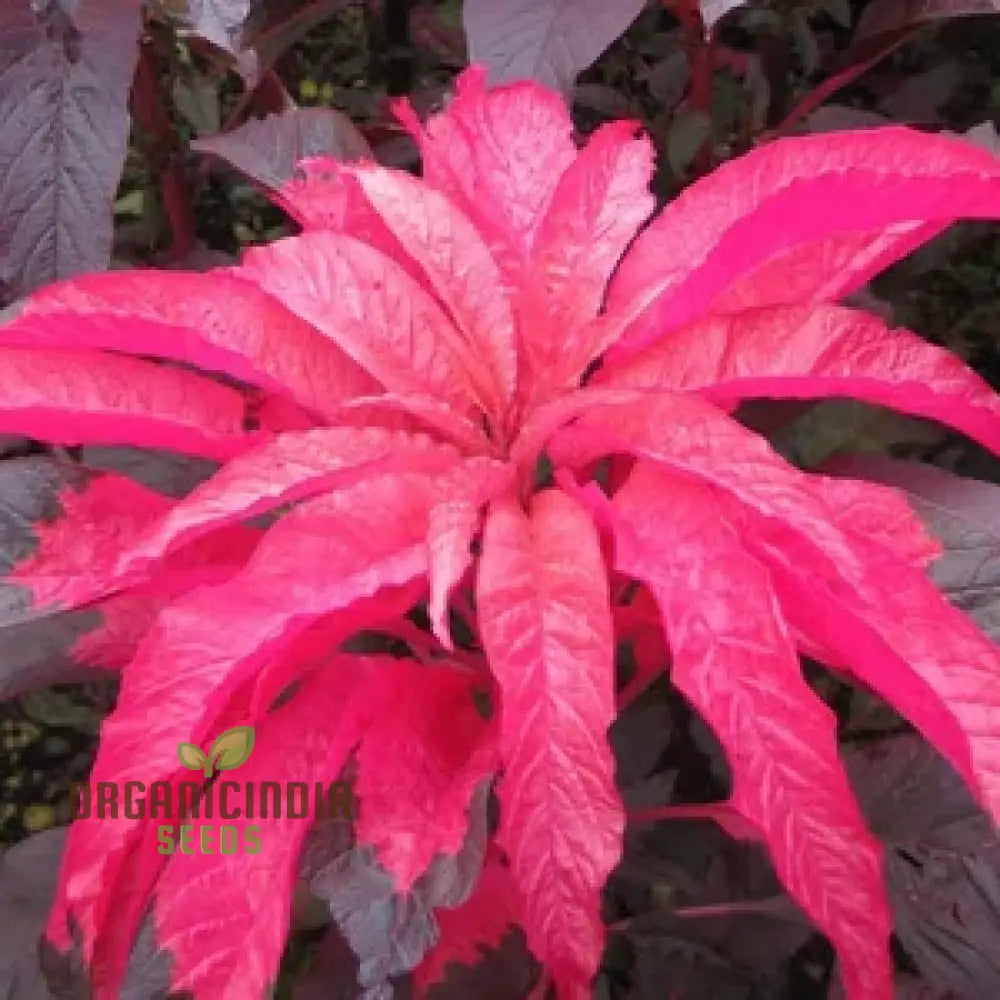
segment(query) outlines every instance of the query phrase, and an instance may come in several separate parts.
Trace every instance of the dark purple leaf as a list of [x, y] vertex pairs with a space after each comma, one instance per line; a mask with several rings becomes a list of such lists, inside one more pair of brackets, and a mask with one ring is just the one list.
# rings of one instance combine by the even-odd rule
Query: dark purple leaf
[[474, 965], [452, 963], [448, 966], [444, 979], [427, 990], [426, 1000], [524, 1000], [529, 997], [538, 977], [538, 965], [528, 950], [524, 935], [520, 928], [513, 928], [502, 938], [497, 948], [483, 949], [481, 959]]
[[0, 856], [0, 941], [0, 996], [7, 1000], [50, 1000], [37, 956], [38, 942], [48, 915], [48, 910], [55, 888], [66, 830], [58, 828], [38, 833], [22, 841]]
[[886, 868], [897, 936], [929, 985], [960, 997], [976, 998], [1000, 995], [1000, 957], [995, 946], [1000, 937], [1000, 840], [949, 765], [918, 736], [907, 734], [872, 743], [852, 744], [844, 748], [844, 759], [871, 828], [887, 842]]
[[878, 36], [889, 35], [925, 23], [956, 17], [1000, 13], [1000, 0], [875, 0], [865, 8], [858, 22], [853, 44]]
[[232, 132], [205, 137], [192, 142], [192, 148], [216, 155], [250, 178], [273, 190], [293, 176], [296, 164], [302, 159], [324, 155], [347, 161], [373, 157], [372, 151], [365, 139], [347, 116], [337, 111], [320, 108], [297, 108], [259, 120], [249, 121]]
[[[336, 856], [311, 877], [310, 888], [314, 895], [326, 902], [335, 923], [359, 960], [358, 981], [365, 991], [363, 1000], [382, 1000], [391, 996], [389, 979], [411, 971], [438, 939], [438, 926], [433, 914], [434, 907], [459, 907], [472, 892], [481, 870], [486, 845], [488, 784], [479, 786], [469, 807], [469, 825], [461, 851], [455, 856], [437, 856], [407, 896], [397, 893], [393, 879], [376, 860], [370, 847], [357, 847], [343, 852], [343, 838], [326, 838], [327, 846]], [[311, 855], [307, 870], [317, 868], [317, 845], [307, 842], [305, 853]]]
[[424, 899], [416, 889], [406, 897], [396, 893], [393, 879], [376, 861], [371, 848], [357, 847], [342, 855], [314, 877], [311, 883], [313, 893], [327, 902], [334, 921], [359, 960], [358, 979], [365, 992], [365, 1000], [382, 1000], [391, 996], [390, 978], [407, 972], [414, 968], [438, 938], [437, 925]]
[[166, 11], [179, 19], [193, 33], [224, 50], [236, 53], [242, 46], [242, 29], [251, 12], [258, 4], [251, 0], [159, 0], [160, 4]]
[[219, 466], [215, 462], [156, 450], [109, 446], [85, 446], [81, 451], [81, 462], [89, 469], [116, 472], [162, 494], [173, 497], [182, 497], [214, 473]]
[[493, 0], [464, 0], [463, 15], [471, 62], [487, 65], [492, 83], [532, 78], [568, 94], [580, 72], [591, 64], [636, 18], [645, 6], [644, 0], [509, 0], [501, 4]]
[[107, 267], [112, 243], [112, 202], [122, 169], [129, 127], [127, 99], [136, 60], [141, 6], [133, 0], [79, 0], [74, 4], [53, 2], [37, 17], [29, 0], [5, 0], [0, 6], [0, 201], [0, 305], [58, 278]]
[[297, 981], [292, 994], [292, 1000], [358, 1000], [361, 990], [357, 983], [358, 961], [344, 937], [336, 928], [330, 928], [321, 941], [313, 957], [311, 966], [305, 975]]

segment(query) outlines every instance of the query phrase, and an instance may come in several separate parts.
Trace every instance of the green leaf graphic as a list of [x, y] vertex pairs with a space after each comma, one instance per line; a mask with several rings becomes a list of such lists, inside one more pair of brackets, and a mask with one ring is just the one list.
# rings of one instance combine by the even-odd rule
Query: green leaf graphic
[[213, 743], [209, 752], [209, 762], [206, 766], [206, 775], [210, 775], [213, 763], [218, 770], [230, 770], [240, 766], [248, 759], [254, 746], [255, 736], [253, 727], [247, 726], [238, 726], [225, 731]]
[[177, 751], [180, 762], [187, 768], [193, 770], [200, 770], [207, 764], [207, 758], [200, 748], [190, 743], [183, 742], [178, 745]]

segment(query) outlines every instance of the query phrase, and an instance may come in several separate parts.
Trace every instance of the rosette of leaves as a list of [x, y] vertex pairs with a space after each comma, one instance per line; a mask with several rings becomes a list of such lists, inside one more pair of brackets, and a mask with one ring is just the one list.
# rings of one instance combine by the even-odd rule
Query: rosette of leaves
[[[473, 790], [497, 774], [500, 822], [472, 896], [440, 912], [441, 938], [416, 972], [420, 987], [518, 924], [561, 997], [586, 997], [605, 942], [598, 893], [620, 855], [624, 818], [606, 735], [616, 711], [613, 665], [617, 622], [640, 600], [670, 648], [670, 680], [713, 729], [732, 762], [731, 813], [765, 843], [784, 887], [833, 943], [851, 1000], [888, 1000], [893, 990], [881, 848], [866, 828], [838, 756], [834, 717], [802, 678], [800, 652], [890, 701], [956, 769], [987, 813], [1000, 817], [1000, 649], [936, 590], [924, 571], [938, 550], [900, 493], [879, 484], [802, 473], [731, 416], [743, 399], [852, 397], [944, 422], [1000, 452], [1000, 398], [953, 355], [837, 302], [957, 218], [1000, 218], [1000, 160], [981, 148], [900, 128], [782, 140], [761, 148], [700, 180], [650, 221], [653, 150], [632, 121], [604, 125], [579, 149], [559, 95], [527, 82], [487, 90], [481, 70], [468, 70], [447, 109], [421, 124], [405, 104], [397, 110], [422, 150], [422, 179], [371, 164], [309, 161], [275, 194], [303, 233], [247, 252], [239, 266], [200, 274], [140, 272], [86, 276], [39, 291], [0, 336], [0, 430], [62, 444], [99, 443], [164, 448], [219, 461], [219, 470], [180, 500], [154, 495], [110, 472], [63, 497], [61, 518], [39, 526], [39, 546], [11, 575], [31, 596], [12, 612], [23, 617], [135, 597], [155, 610], [126, 648], [119, 702], [103, 728], [93, 781], [180, 781], [177, 747], [238, 724], [255, 726], [257, 744], [240, 780], [328, 782], [355, 756], [359, 840], [406, 893], [436, 859], [461, 849]], [[123, 817], [74, 823], [46, 935], [57, 949], [78, 943], [98, 997], [114, 997], [146, 907], [172, 963], [172, 987], [202, 997], [262, 995], [282, 955], [296, 860], [309, 824], [286, 816], [260, 820], [262, 851], [247, 857], [155, 853], [156, 820]], [[421, 659], [349, 651], [344, 642], [365, 629], [405, 640]], [[405, 616], [425, 599], [437, 646]], [[449, 627], [458, 614], [476, 641], [456, 648]], [[639, 657], [640, 683], [652, 679], [664, 659]]]

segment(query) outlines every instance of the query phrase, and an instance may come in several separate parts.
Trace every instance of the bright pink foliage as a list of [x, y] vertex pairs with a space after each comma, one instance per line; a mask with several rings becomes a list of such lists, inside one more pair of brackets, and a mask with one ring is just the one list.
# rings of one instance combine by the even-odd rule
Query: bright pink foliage
[[[126, 643], [121, 699], [103, 730], [94, 781], [178, 781], [177, 743], [204, 743], [227, 724], [252, 723], [260, 735], [251, 773], [261, 780], [328, 780], [355, 754], [361, 810], [357, 833], [405, 890], [441, 855], [458, 852], [474, 787], [499, 772], [500, 824], [477, 892], [440, 924], [446, 939], [416, 974], [423, 986], [516, 922], [564, 998], [587, 997], [604, 942], [598, 894], [620, 855], [624, 819], [606, 735], [615, 714], [614, 633], [640, 641], [645, 680], [670, 651], [673, 682], [714, 730], [733, 763], [732, 809], [766, 844], [785, 887], [836, 946], [850, 1000], [888, 1000], [893, 995], [880, 848], [866, 830], [838, 758], [832, 716], [802, 680], [796, 653], [804, 651], [884, 695], [950, 760], [991, 815], [1000, 819], [1000, 651], [931, 587], [922, 570], [936, 550], [900, 496], [880, 486], [810, 476], [792, 467], [729, 415], [743, 398], [851, 396], [945, 422], [1000, 452], [1000, 399], [953, 356], [835, 302], [957, 217], [1000, 217], [1000, 162], [980, 148], [899, 129], [778, 141], [735, 161], [690, 188], [630, 242], [651, 211], [652, 148], [630, 122], [604, 126], [578, 151], [561, 98], [531, 83], [486, 90], [481, 70], [462, 75], [454, 102], [424, 125], [401, 109], [424, 154], [423, 180], [374, 165], [313, 161], [275, 197], [303, 224], [304, 233], [248, 252], [241, 266], [206, 275], [144, 272], [89, 276], [42, 290], [0, 334], [0, 430], [64, 444], [108, 442], [164, 447], [225, 462], [214, 476], [182, 500], [151, 499], [109, 476], [78, 497], [14, 576], [35, 595], [35, 612], [136, 599], [150, 610]], [[279, 966], [301, 828], [277, 820], [262, 831], [268, 851], [254, 862], [177, 855], [164, 865], [154, 852], [154, 822], [122, 817], [74, 824], [48, 937], [67, 950], [75, 927], [99, 1000], [116, 996], [146, 903], [172, 959], [173, 986], [204, 998], [259, 996]], [[351, 654], [341, 644], [366, 628], [407, 640], [419, 660]], [[460, 612], [486, 654], [450, 648], [449, 608]], [[533, 471], [543, 451], [557, 464], [556, 485], [533, 495]], [[402, 616], [427, 598], [438, 646]], [[233, 921], [254, 940], [247, 948], [198, 927]], [[586, 480], [594, 461], [617, 455], [606, 491]], [[622, 576], [646, 585], [629, 611], [615, 598]], [[266, 529], [243, 527], [248, 518], [284, 513]], [[181, 360], [199, 373], [148, 360]]]

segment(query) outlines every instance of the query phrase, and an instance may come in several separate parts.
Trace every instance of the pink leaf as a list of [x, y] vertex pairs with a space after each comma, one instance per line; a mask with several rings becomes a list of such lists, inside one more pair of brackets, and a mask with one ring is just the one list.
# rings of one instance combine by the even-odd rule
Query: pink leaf
[[436, 295], [447, 308], [462, 337], [462, 347], [457, 360], [464, 363], [467, 381], [473, 386], [487, 413], [501, 417], [514, 392], [516, 373], [514, 317], [497, 265], [475, 227], [444, 195], [403, 172], [372, 166], [360, 166], [347, 170], [359, 183], [366, 197], [408, 254], [420, 265]]
[[[1000, 160], [985, 151], [961, 141], [895, 127], [863, 133], [849, 132], [776, 141], [725, 165], [692, 186], [666, 208], [640, 236], [623, 260], [609, 291], [609, 308], [623, 328], [631, 324], [615, 354], [630, 353], [711, 311], [713, 302], [739, 281], [776, 256], [810, 244], [916, 222], [946, 224], [960, 218], [993, 218], [1000, 215]], [[913, 245], [903, 240], [904, 252]]]
[[[433, 488], [426, 478], [399, 475], [363, 482], [341, 492], [304, 502], [269, 531], [246, 567], [226, 584], [196, 591], [161, 613], [126, 672], [116, 710], [106, 721], [91, 781], [151, 781], [175, 773], [177, 743], [202, 740], [236, 687], [280, 657], [314, 620], [377, 594], [380, 589], [403, 586], [426, 572], [425, 534]], [[69, 838], [62, 898], [47, 932], [58, 944], [63, 920], [70, 916], [80, 928], [85, 958], [89, 965], [111, 901], [110, 890], [122, 862], [121, 851], [139, 834], [134, 821], [124, 818], [77, 821]], [[108, 959], [111, 969], [121, 969], [125, 956], [115, 955]], [[359, 614], [341, 638], [365, 625]]]
[[835, 717], [803, 680], [795, 649], [773, 594], [766, 569], [743, 549], [737, 529], [713, 503], [713, 491], [640, 465], [615, 499], [617, 568], [647, 583], [661, 610], [673, 657], [672, 681], [713, 728], [726, 751], [733, 771], [732, 806], [761, 830], [781, 881], [837, 947], [848, 996], [857, 1000], [892, 998], [892, 971], [888, 948], [891, 918], [881, 875], [881, 848], [867, 830], [838, 757]]
[[569, 112], [557, 94], [525, 81], [487, 90], [483, 67], [473, 66], [463, 72], [456, 81], [457, 92], [444, 111], [430, 117], [422, 128], [406, 104], [397, 108], [422, 149], [424, 181], [449, 196], [477, 224], [499, 259], [506, 263], [529, 261], [537, 232], [562, 174], [576, 157]]
[[281, 435], [235, 459], [126, 544], [117, 545], [115, 563], [105, 578], [109, 581], [135, 578], [165, 555], [222, 526], [268, 513], [276, 508], [333, 490], [343, 489], [373, 475], [394, 472], [418, 472], [442, 474], [457, 464], [460, 456], [453, 449], [423, 436], [369, 428], [323, 428]]
[[86, 351], [0, 348], [0, 431], [64, 445], [113, 444], [160, 448], [208, 458], [224, 458], [244, 450], [253, 439], [243, 432], [244, 401], [238, 392], [178, 369], [160, 367], [144, 361]]
[[[622, 120], [602, 126], [592, 136], [559, 181], [537, 237], [534, 260], [545, 287], [547, 305], [552, 325], [525, 332], [527, 349], [537, 370], [555, 385], [565, 378], [567, 384], [575, 384], [589, 360], [575, 341], [575, 333], [597, 314], [604, 300], [607, 281], [634, 234], [655, 206], [649, 187], [653, 166], [653, 146], [647, 138], [633, 138], [638, 124]], [[558, 373], [554, 377], [544, 370], [547, 365], [558, 365]], [[558, 338], [551, 337], [553, 328], [562, 332]]]
[[[878, 540], [839, 527], [837, 515], [812, 486], [811, 478], [786, 464], [763, 441], [698, 398], [650, 394], [644, 407], [615, 402], [589, 413], [558, 435], [549, 448], [554, 461], [581, 463], [608, 451], [630, 452], [719, 488], [736, 502], [732, 519], [745, 518], [747, 543], [769, 563], [788, 622], [811, 641], [810, 651], [832, 654], [832, 665], [850, 670], [884, 696], [925, 735], [953, 765], [986, 808], [1000, 818], [1000, 723], [994, 723], [989, 692], [1000, 691], [1000, 649], [943, 598], [922, 572], [903, 561]], [[856, 626], [845, 630], [841, 618], [816, 613], [816, 607], [835, 608]]]
[[390, 392], [433, 395], [455, 406], [459, 415], [468, 408], [470, 398], [459, 374], [456, 360], [458, 333], [436, 302], [390, 259], [352, 237], [332, 232], [314, 232], [249, 249], [239, 271], [327, 336]]
[[499, 767], [494, 727], [485, 721], [476, 707], [469, 675], [449, 663], [426, 665], [400, 659], [373, 678], [378, 706], [358, 753], [358, 773], [355, 789], [361, 803], [357, 830], [358, 842], [374, 845], [381, 865], [394, 876], [399, 892], [407, 893], [437, 855], [457, 854], [462, 846], [468, 822], [467, 813], [475, 787]]
[[892, 329], [872, 314], [830, 305], [799, 305], [709, 318], [678, 331], [619, 366], [611, 366], [600, 373], [597, 382], [611, 387], [697, 390], [720, 405], [731, 407], [750, 397], [805, 399], [848, 396], [949, 424], [995, 452], [1000, 452], [1000, 396], [953, 353], [932, 345], [903, 329]]
[[886, 229], [838, 236], [797, 247], [773, 257], [733, 285], [712, 304], [712, 312], [738, 312], [749, 309], [809, 302], [833, 302], [859, 290], [878, 274], [939, 234], [948, 225], [933, 223], [900, 223]]
[[596, 972], [605, 939], [599, 911], [599, 891], [620, 856], [623, 813], [613, 782], [613, 761], [605, 734], [614, 716], [613, 639], [605, 569], [597, 534], [586, 512], [564, 493], [552, 489], [535, 497], [530, 518], [512, 501], [496, 503], [487, 518], [477, 591], [482, 641], [501, 690], [501, 748], [505, 770], [500, 789], [501, 818], [500, 839], [510, 858], [519, 897], [519, 912], [532, 951], [546, 963], [564, 996], [580, 996]]
[[[171, 954], [171, 989], [191, 992], [198, 1000], [261, 997], [275, 980], [285, 944], [299, 851], [314, 818], [313, 799], [316, 783], [325, 789], [338, 776], [364, 723], [358, 716], [358, 690], [378, 669], [374, 662], [342, 655], [309, 679], [291, 701], [264, 718], [258, 725], [251, 758], [231, 775], [222, 774], [211, 790], [216, 816], [192, 818], [194, 853], [184, 854], [177, 845], [156, 887], [154, 912], [159, 946]], [[300, 784], [306, 815], [290, 817], [288, 808], [271, 817], [247, 817], [243, 799], [250, 784], [259, 791], [263, 782], [278, 782], [282, 796], [292, 784]], [[238, 850], [224, 854], [219, 843], [228, 827]], [[237, 816], [231, 819], [218, 811], [224, 802], [236, 803]], [[251, 853], [246, 844], [255, 831], [259, 850]], [[203, 853], [199, 848], [205, 836], [213, 853]], [[200, 905], [190, 906], [195, 891]], [[226, 785], [232, 789], [223, 800]]]
[[183, 361], [208, 371], [219, 372], [290, 397], [316, 414], [330, 415], [339, 401], [372, 392], [378, 385], [326, 337], [234, 271], [218, 269], [205, 273], [138, 271], [89, 275], [49, 287], [32, 296], [18, 320], [0, 329], [0, 343], [21, 346], [90, 347]]
[[445, 648], [452, 649], [448, 620], [448, 602], [452, 592], [459, 584], [472, 563], [472, 544], [480, 526], [482, 507], [514, 486], [516, 470], [510, 465], [483, 459], [471, 459], [455, 470], [442, 490], [442, 498], [430, 510], [428, 541], [430, 599], [428, 609], [433, 632]]

